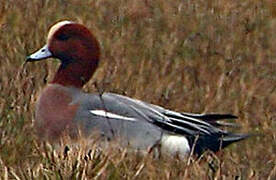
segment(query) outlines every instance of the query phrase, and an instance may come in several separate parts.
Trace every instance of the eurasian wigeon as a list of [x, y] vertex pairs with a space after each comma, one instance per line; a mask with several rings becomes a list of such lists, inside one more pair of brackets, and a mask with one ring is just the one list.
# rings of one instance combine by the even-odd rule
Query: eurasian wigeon
[[174, 153], [187, 154], [191, 152], [192, 148], [194, 153], [200, 155], [206, 150], [210, 150], [216, 152], [232, 143], [245, 139], [249, 135], [245, 134], [235, 134], [219, 128], [230, 124], [220, 122], [217, 120], [228, 119], [232, 119], [237, 117], [230, 114], [195, 114], [172, 111], [158, 106], [117, 94], [109, 93], [105, 93], [101, 94], [97, 93], [88, 94], [80, 91], [84, 84], [87, 83], [97, 68], [100, 58], [100, 49], [98, 41], [88, 29], [83, 25], [74, 22], [66, 21], [62, 21], [52, 26], [49, 32], [46, 45], [36, 52], [26, 58], [28, 62], [37, 61], [52, 57], [59, 59], [61, 64], [52, 81], [43, 90], [36, 105], [35, 120], [35, 126], [39, 136], [51, 140], [58, 139], [64, 132], [68, 132], [71, 136], [75, 136], [79, 131], [87, 137], [97, 131], [105, 139], [120, 139], [122, 145], [125, 145], [136, 149], [147, 150], [158, 145], [167, 152]]

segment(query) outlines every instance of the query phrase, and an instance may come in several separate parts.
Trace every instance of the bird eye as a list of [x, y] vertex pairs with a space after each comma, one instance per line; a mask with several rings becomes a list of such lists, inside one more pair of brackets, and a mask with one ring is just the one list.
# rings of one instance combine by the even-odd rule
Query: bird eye
[[58, 39], [62, 41], [68, 40], [69, 38], [69, 36], [63, 33], [61, 33], [57, 36], [57, 40]]

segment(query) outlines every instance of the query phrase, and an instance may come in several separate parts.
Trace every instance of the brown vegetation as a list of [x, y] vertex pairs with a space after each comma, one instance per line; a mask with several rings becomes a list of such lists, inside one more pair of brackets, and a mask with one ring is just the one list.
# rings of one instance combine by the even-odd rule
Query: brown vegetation
[[[0, 2], [0, 179], [38, 179], [78, 179], [82, 178], [113, 179], [184, 179], [266, 179], [274, 179], [276, 175], [276, 60], [276, 38], [275, 34], [276, 24], [276, 6], [273, 0], [216, 1], [208, 0], [188, 1], [144, 0], [135, 2], [124, 0], [91, 0], [85, 1], [73, 0], [65, 1], [5, 0]], [[84, 24], [92, 30], [101, 43], [102, 55], [100, 66], [94, 77], [85, 87], [85, 91], [110, 91], [123, 94], [178, 111], [232, 113], [240, 117], [237, 121], [243, 128], [239, 131], [255, 133], [261, 135], [233, 145], [217, 156], [207, 152], [200, 160], [182, 160], [167, 157], [155, 158], [151, 155], [142, 156], [119, 149], [100, 151], [90, 146], [91, 152], [82, 146], [71, 149], [66, 153], [56, 151], [51, 145], [38, 142], [32, 126], [34, 105], [39, 93], [46, 83], [51, 80], [58, 64], [57, 60], [24, 65], [25, 56], [44, 45], [49, 27], [56, 22], [64, 19], [76, 21]]]

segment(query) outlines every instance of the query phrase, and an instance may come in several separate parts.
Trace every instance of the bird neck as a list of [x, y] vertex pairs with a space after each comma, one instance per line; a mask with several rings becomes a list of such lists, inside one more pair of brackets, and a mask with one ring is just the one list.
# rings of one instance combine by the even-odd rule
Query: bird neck
[[90, 79], [94, 73], [98, 65], [99, 59], [94, 57], [95, 58], [91, 57], [93, 58], [82, 60], [74, 60], [68, 61], [71, 63], [65, 63], [63, 62], [59, 68], [52, 82], [51, 83], [55, 84], [59, 84], [68, 87], [82, 88], [84, 84], [86, 84]]

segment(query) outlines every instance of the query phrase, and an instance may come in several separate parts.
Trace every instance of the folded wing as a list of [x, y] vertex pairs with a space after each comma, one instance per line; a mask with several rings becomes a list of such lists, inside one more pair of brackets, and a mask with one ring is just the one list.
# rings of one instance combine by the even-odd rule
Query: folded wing
[[194, 145], [194, 153], [200, 155], [206, 150], [210, 150], [215, 152], [233, 143], [244, 139], [249, 136], [246, 134], [237, 134], [229, 132], [223, 129], [225, 127], [236, 127], [236, 125], [232, 123], [221, 122], [221, 120], [230, 119], [236, 119], [236, 116], [229, 114], [196, 114], [181, 112], [181, 113], [169, 110], [155, 105], [149, 104], [139, 100], [128, 98], [128, 97], [111, 93], [105, 93], [101, 95], [94, 95], [91, 99], [93, 107], [90, 104], [90, 111], [95, 114], [95, 112], [105, 111], [106, 115], [110, 115], [110, 119], [119, 119], [123, 121], [141, 121], [152, 124], [154, 126], [147, 126], [147, 132], [152, 130], [149, 128], [157, 127], [162, 131], [169, 134], [176, 134], [186, 136], [191, 147]]

